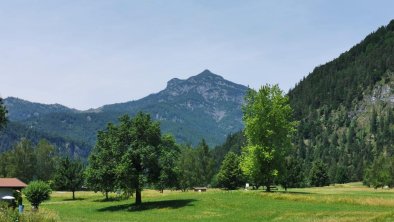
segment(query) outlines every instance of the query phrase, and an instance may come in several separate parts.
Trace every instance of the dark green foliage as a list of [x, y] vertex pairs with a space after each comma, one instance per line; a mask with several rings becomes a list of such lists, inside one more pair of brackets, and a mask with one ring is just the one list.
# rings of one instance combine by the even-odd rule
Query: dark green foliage
[[172, 135], [164, 135], [162, 138], [161, 147], [161, 151], [159, 159], [160, 173], [159, 179], [156, 186], [162, 193], [165, 188], [173, 189], [178, 187], [178, 173], [179, 171], [177, 167], [177, 161], [179, 157], [180, 149]]
[[123, 153], [119, 163], [116, 168], [117, 172], [118, 184], [122, 189], [129, 191], [134, 191], [136, 194], [136, 203], [137, 205], [141, 204], [141, 192], [146, 182], [147, 183], [155, 183], [158, 181], [160, 174], [159, 158], [161, 145], [161, 135], [159, 123], [151, 120], [150, 115], [143, 113], [138, 113], [133, 119], [126, 115], [120, 118], [120, 124], [118, 127], [118, 152]]
[[197, 175], [196, 171], [197, 167], [196, 160], [196, 152], [193, 148], [186, 146], [182, 147], [181, 146], [181, 151], [178, 159], [176, 165], [177, 169], [178, 181], [178, 186], [182, 191], [186, 191], [188, 189], [192, 188], [193, 186], [197, 186], [198, 182], [197, 181]]
[[320, 161], [317, 161], [313, 162], [312, 168], [310, 172], [310, 185], [312, 186], [319, 187], [326, 186], [330, 184], [330, 180], [329, 179], [327, 166], [322, 162]]
[[343, 183], [362, 180], [366, 169], [381, 153], [386, 153], [388, 157], [393, 156], [394, 152], [393, 128], [394, 123], [392, 119], [393, 107], [392, 96], [394, 92], [390, 89], [394, 88], [394, 62], [393, 58], [394, 50], [394, 19], [388, 26], [380, 28], [368, 36], [361, 42], [334, 60], [317, 68], [288, 93], [296, 117], [300, 122], [297, 135], [293, 142], [296, 146], [296, 150], [293, 155], [304, 160], [305, 170], [309, 172], [313, 161], [320, 160], [329, 166], [329, 174], [332, 183]]
[[3, 170], [2, 175], [9, 177], [17, 177], [23, 181], [28, 182], [36, 178], [36, 170], [37, 158], [34, 151], [34, 147], [32, 146], [31, 142], [23, 138], [19, 143], [17, 143], [13, 149], [8, 152], [1, 154], [3, 160], [0, 165], [3, 165]]
[[118, 138], [118, 129], [112, 124], [108, 124], [106, 131], [99, 131], [97, 137], [98, 137], [97, 142], [95, 147], [92, 151], [90, 155], [88, 160], [89, 164], [85, 172], [86, 180], [88, 187], [95, 192], [100, 191], [105, 194], [106, 199], [108, 199], [108, 193], [115, 191], [116, 172], [116, 168], [122, 154], [118, 152], [117, 142]]
[[9, 121], [4, 129], [0, 134], [0, 153], [6, 151], [10, 149], [23, 138], [25, 138], [32, 142], [32, 144], [37, 145], [42, 138], [46, 140], [55, 147], [59, 154], [64, 155], [77, 156], [83, 159], [87, 158], [89, 153], [91, 149], [90, 145], [80, 142], [78, 142], [69, 138], [65, 138], [61, 136], [53, 136], [49, 134], [40, 132], [36, 130], [31, 128], [15, 122]]
[[40, 140], [35, 149], [36, 159], [36, 164], [35, 168], [36, 170], [36, 174], [35, 174], [37, 179], [45, 181], [48, 181], [52, 179], [55, 171], [56, 159], [56, 154], [55, 147], [51, 145], [48, 141], [44, 140]]
[[217, 176], [218, 184], [219, 187], [231, 190], [237, 189], [237, 188], [242, 186], [245, 181], [244, 178], [242, 171], [239, 164], [240, 164], [240, 159], [238, 155], [233, 152], [229, 151], [225, 156], [223, 161], [219, 172]]
[[6, 125], [7, 121], [7, 116], [6, 118], [7, 111], [5, 106], [4, 106], [2, 98], [0, 96], [0, 129]]
[[349, 181], [349, 178], [346, 167], [342, 166], [339, 166], [336, 171], [335, 180], [336, 184], [337, 183], [343, 184]]
[[23, 191], [27, 199], [36, 210], [42, 202], [50, 199], [50, 195], [52, 191], [49, 185], [46, 183], [42, 181], [33, 181], [28, 184], [28, 185]]
[[178, 177], [178, 188], [184, 191], [191, 188], [198, 186], [206, 186], [211, 185], [212, 180], [214, 173], [214, 161], [208, 146], [203, 139], [198, 146], [194, 149], [188, 146], [182, 146], [180, 154], [176, 164], [177, 173]]
[[56, 158], [55, 153], [55, 148], [45, 140], [41, 140], [35, 147], [28, 139], [22, 139], [10, 150], [0, 154], [0, 177], [17, 177], [23, 181], [28, 182], [34, 179], [48, 181], [52, 179], [54, 171]]
[[203, 139], [197, 147], [196, 150], [196, 166], [197, 176], [196, 180], [197, 184], [194, 185], [197, 186], [206, 186], [210, 185], [211, 180], [214, 174], [214, 161], [211, 155], [209, 148], [204, 139]]
[[305, 178], [304, 171], [302, 163], [302, 161], [293, 157], [290, 156], [285, 158], [285, 161], [283, 166], [282, 172], [279, 176], [279, 183], [287, 192], [287, 188], [296, 188], [305, 186]]
[[242, 147], [246, 145], [246, 139], [243, 131], [240, 131], [233, 134], [228, 135], [226, 141], [221, 145], [215, 147], [212, 151], [212, 157], [214, 158], [215, 162], [215, 170], [218, 171], [226, 154], [229, 152], [233, 152], [236, 154], [240, 155], [241, 153]]
[[290, 100], [297, 116], [300, 118], [309, 116], [311, 110], [319, 109], [322, 107], [327, 107], [328, 111], [337, 109], [342, 105], [348, 108], [352, 106], [353, 99], [359, 99], [363, 98], [363, 90], [373, 87], [375, 83], [382, 79], [388, 69], [394, 71], [394, 60], [392, 57], [394, 50], [393, 46], [394, 32], [393, 28], [394, 24], [394, 19], [388, 26], [379, 28], [377, 31], [367, 36], [363, 41], [352, 48], [347, 52], [342, 54], [336, 59], [324, 65], [315, 68], [313, 72], [305, 78], [293, 89], [289, 91]]
[[59, 190], [64, 190], [71, 191], [72, 193], [72, 199], [75, 199], [75, 192], [81, 189], [82, 186], [84, 182], [84, 177], [83, 173], [84, 171], [84, 167], [81, 161], [70, 159], [67, 155], [67, 157], [62, 158], [58, 161], [54, 178], [54, 186]]
[[376, 189], [380, 187], [388, 186], [392, 188], [393, 186], [394, 188], [394, 157], [389, 158], [382, 155], [375, 159], [371, 165], [371, 166], [367, 168], [364, 180], [364, 183], [375, 188]]

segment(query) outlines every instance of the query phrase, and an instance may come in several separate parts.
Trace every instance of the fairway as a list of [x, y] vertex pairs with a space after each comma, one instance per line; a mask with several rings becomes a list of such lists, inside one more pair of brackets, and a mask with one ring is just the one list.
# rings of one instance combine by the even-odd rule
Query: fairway
[[246, 191], [242, 190], [232, 191], [225, 191], [212, 189], [205, 193], [172, 191], [166, 191], [162, 194], [154, 190], [145, 190], [142, 195], [143, 205], [139, 208], [131, 207], [135, 199], [123, 200], [103, 201], [103, 195], [90, 192], [76, 192], [77, 200], [70, 200], [72, 193], [64, 192], [54, 192], [50, 201], [43, 203], [41, 207], [58, 213], [60, 221], [193, 221], [316, 221], [394, 221], [394, 190], [376, 190], [364, 187], [357, 183], [318, 188], [291, 189], [286, 193], [282, 191], [270, 193], [260, 191]]

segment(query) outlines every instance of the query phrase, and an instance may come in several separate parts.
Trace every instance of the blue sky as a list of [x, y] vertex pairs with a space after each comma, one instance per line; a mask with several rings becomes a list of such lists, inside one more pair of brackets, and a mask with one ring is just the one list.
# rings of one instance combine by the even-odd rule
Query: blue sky
[[323, 64], [335, 58], [359, 42], [367, 35], [383, 25], [387, 25], [393, 18], [394, 1], [332, 0], [286, 0], [265, 1], [241, 0], [237, 1], [223, 0], [168, 0], [164, 1], [100, 0], [56, 0], [25, 0], [0, 1], [0, 95], [4, 97], [13, 96], [40, 103], [58, 103], [80, 109], [94, 108], [107, 104], [134, 100], [164, 89], [168, 80], [175, 77], [184, 79], [208, 69], [231, 81], [257, 88], [266, 83], [277, 84], [285, 91], [294, 86], [301, 78], [309, 73], [318, 65]]

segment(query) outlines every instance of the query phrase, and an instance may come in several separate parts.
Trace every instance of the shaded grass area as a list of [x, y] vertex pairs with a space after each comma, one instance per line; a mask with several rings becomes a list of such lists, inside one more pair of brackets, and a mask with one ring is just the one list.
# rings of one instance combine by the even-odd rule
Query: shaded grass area
[[170, 209], [175, 209], [187, 206], [192, 206], [191, 203], [197, 200], [191, 199], [185, 199], [183, 200], [170, 200], [154, 201], [142, 203], [141, 205], [137, 205], [133, 204], [132, 205], [128, 204], [124, 204], [106, 207], [100, 209], [97, 211], [117, 211], [126, 210], [126, 209], [130, 211], [139, 211], [157, 209], [169, 208]]
[[162, 194], [153, 190], [147, 190], [143, 192], [143, 203], [140, 207], [133, 205], [135, 199], [103, 201], [103, 195], [90, 192], [78, 192], [79, 200], [62, 201], [68, 197], [69, 193], [58, 193], [54, 192], [52, 200], [44, 203], [41, 207], [57, 211], [61, 221], [190, 221], [312, 221], [394, 221], [394, 190], [375, 190], [364, 187], [359, 184], [349, 184], [318, 188], [292, 189], [287, 192], [280, 191], [269, 193], [258, 191], [246, 191], [242, 190], [234, 191], [209, 190], [205, 193], [166, 191]]

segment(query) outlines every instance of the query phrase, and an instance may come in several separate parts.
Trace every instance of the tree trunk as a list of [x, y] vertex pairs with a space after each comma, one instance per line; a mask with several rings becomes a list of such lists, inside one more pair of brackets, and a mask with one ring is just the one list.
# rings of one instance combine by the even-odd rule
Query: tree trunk
[[72, 199], [75, 200], [75, 191], [72, 191]]
[[105, 195], [107, 201], [108, 199], [108, 191], [105, 191]]
[[140, 205], [142, 203], [141, 198], [141, 191], [138, 187], [136, 190], [136, 198], [135, 203], [136, 205]]
[[266, 186], [266, 190], [267, 192], [271, 192], [271, 189], [270, 184], [267, 184]]

